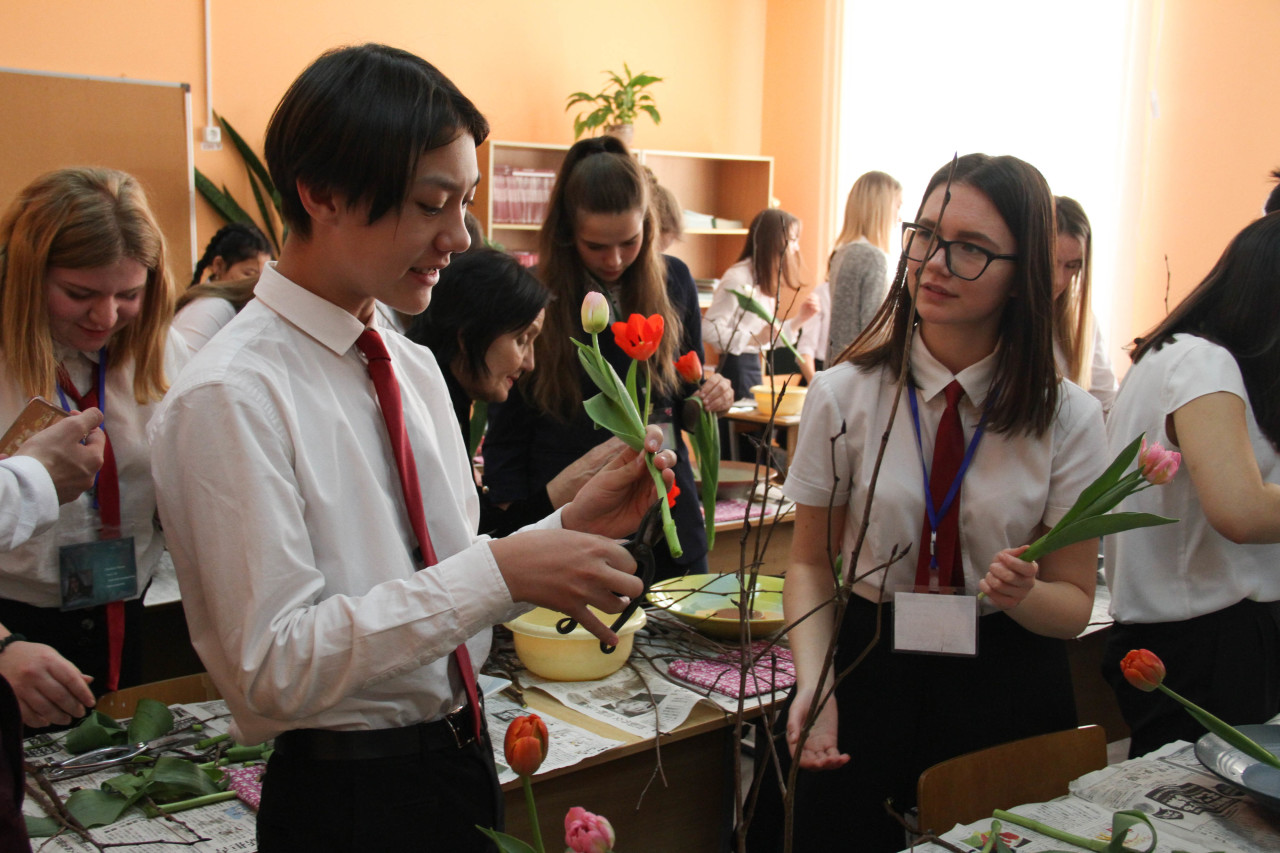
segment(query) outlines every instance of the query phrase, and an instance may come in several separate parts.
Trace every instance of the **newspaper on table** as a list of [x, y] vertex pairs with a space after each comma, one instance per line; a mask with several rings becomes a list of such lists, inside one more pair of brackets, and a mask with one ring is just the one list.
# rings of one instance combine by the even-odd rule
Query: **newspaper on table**
[[[177, 813], [174, 820], [147, 817], [139, 808], [130, 808], [116, 823], [88, 830], [98, 844], [129, 845], [121, 848], [135, 853], [169, 853], [176, 849], [207, 853], [248, 853], [257, 849], [254, 813], [237, 798]], [[172, 705], [176, 730], [191, 722], [200, 722], [209, 737], [228, 732], [231, 720], [225, 701], [217, 701]], [[72, 756], [62, 746], [66, 733], [29, 737], [24, 746], [25, 759], [31, 765], [49, 764]], [[116, 767], [50, 783], [64, 800], [73, 790], [98, 787], [104, 782], [124, 772], [124, 768]], [[94, 849], [73, 832], [53, 837], [33, 839], [33, 850], [69, 853]], [[26, 797], [23, 812], [36, 816], [45, 816], [33, 797]]]
[[[541, 773], [573, 765], [618, 745], [623, 742], [599, 735], [559, 719], [542, 711], [537, 711], [547, 726], [549, 735], [548, 754], [539, 769]], [[528, 709], [520, 706], [503, 694], [487, 696], [485, 703], [487, 721], [500, 783], [505, 784], [519, 778], [507, 765], [504, 752], [504, 735], [509, 722], [516, 717], [529, 713]]]
[[[1156, 853], [1214, 853], [1273, 853], [1280, 830], [1280, 817], [1254, 802], [1245, 792], [1215, 776], [1196, 759], [1193, 745], [1179, 740], [1149, 754], [1089, 773], [1070, 784], [1070, 795], [1048, 802], [1020, 806], [1007, 810], [1077, 836], [1107, 841], [1115, 811], [1138, 810], [1149, 817], [1157, 832]], [[1005, 821], [1000, 829], [1010, 847], [1021, 853], [1061, 850], [1065, 843]], [[991, 817], [949, 830], [941, 838], [967, 852], [980, 849], [991, 826]], [[1140, 824], [1131, 831], [1125, 846], [1142, 851], [1150, 842], [1150, 832]], [[935, 853], [945, 848], [928, 843], [913, 850]]]
[[702, 697], [698, 693], [669, 681], [642, 657], [633, 656], [631, 663], [606, 678], [588, 682], [554, 682], [528, 673], [521, 677], [525, 686], [539, 689], [576, 711], [609, 726], [643, 738], [673, 731], [687, 719], [692, 709]]

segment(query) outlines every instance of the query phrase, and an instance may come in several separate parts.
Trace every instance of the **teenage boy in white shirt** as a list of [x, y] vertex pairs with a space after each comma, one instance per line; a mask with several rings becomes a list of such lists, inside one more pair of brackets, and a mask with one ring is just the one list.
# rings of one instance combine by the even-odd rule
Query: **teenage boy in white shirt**
[[[178, 572], [193, 642], [233, 712], [235, 738], [247, 744], [277, 738], [265, 780], [258, 827], [260, 850], [490, 850], [489, 842], [475, 827], [501, 824], [501, 797], [486, 736], [475, 739], [456, 647], [463, 643], [476, 667], [487, 657], [491, 626], [536, 604], [564, 611], [605, 641], [617, 639], [585, 606], [616, 613], [642, 591], [631, 556], [612, 539], [631, 533], [654, 494], [641, 459], [629, 451], [601, 472], [559, 514], [503, 540], [476, 538], [478, 506], [466, 456], [439, 367], [429, 351], [381, 328], [398, 384], [430, 541], [440, 562], [424, 567], [382, 412], [357, 341], [375, 322], [375, 300], [410, 315], [425, 310], [440, 269], [469, 243], [463, 220], [479, 179], [475, 149], [488, 133], [487, 121], [447, 78], [416, 55], [366, 44], [322, 55], [295, 81], [272, 117], [265, 139], [266, 158], [291, 232], [278, 262], [263, 271], [254, 300], [194, 358], [170, 391], [153, 423], [153, 463], [162, 518]], [[653, 428], [646, 446], [657, 451], [662, 436]], [[664, 451], [658, 464], [669, 469], [675, 456]]]

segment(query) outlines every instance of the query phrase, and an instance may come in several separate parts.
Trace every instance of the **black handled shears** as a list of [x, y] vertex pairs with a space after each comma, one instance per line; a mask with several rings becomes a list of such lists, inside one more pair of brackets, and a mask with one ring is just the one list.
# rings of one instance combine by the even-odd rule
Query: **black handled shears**
[[[656, 566], [653, 549], [663, 536], [661, 502], [665, 498], [659, 497], [644, 514], [637, 530], [623, 545], [637, 563], [636, 575], [643, 582], [643, 589], [640, 595], [633, 598], [614, 620], [611, 630], [616, 634], [640, 606], [654, 579]], [[578, 624], [576, 619], [566, 616], [557, 621], [556, 628], [559, 633], [568, 634], [575, 630]], [[604, 655], [613, 653], [616, 647], [601, 641], [600, 646]]]

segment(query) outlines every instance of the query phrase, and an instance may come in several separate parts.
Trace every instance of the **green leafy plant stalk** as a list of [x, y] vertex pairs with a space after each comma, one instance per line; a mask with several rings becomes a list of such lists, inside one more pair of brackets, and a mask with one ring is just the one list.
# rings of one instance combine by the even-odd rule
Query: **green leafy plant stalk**
[[215, 113], [215, 117], [243, 161], [261, 222], [257, 222], [230, 193], [224, 184], [220, 188], [199, 169], [195, 169], [195, 183], [197, 191], [226, 222], [246, 222], [259, 224], [271, 243], [277, 256], [287, 232], [281, 213], [282, 199], [262, 161], [245, 140], [226, 119]]

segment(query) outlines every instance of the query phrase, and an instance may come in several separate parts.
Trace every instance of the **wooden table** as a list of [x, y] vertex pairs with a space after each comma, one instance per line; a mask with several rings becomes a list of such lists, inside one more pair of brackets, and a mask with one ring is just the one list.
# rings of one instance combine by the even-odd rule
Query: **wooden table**
[[728, 421], [729, 452], [731, 457], [735, 459], [742, 458], [739, 454], [738, 439], [739, 433], [749, 428], [753, 429], [773, 422], [775, 430], [785, 430], [787, 452], [793, 452], [797, 445], [800, 420], [800, 415], [767, 415], [754, 408], [733, 408], [721, 416]]

